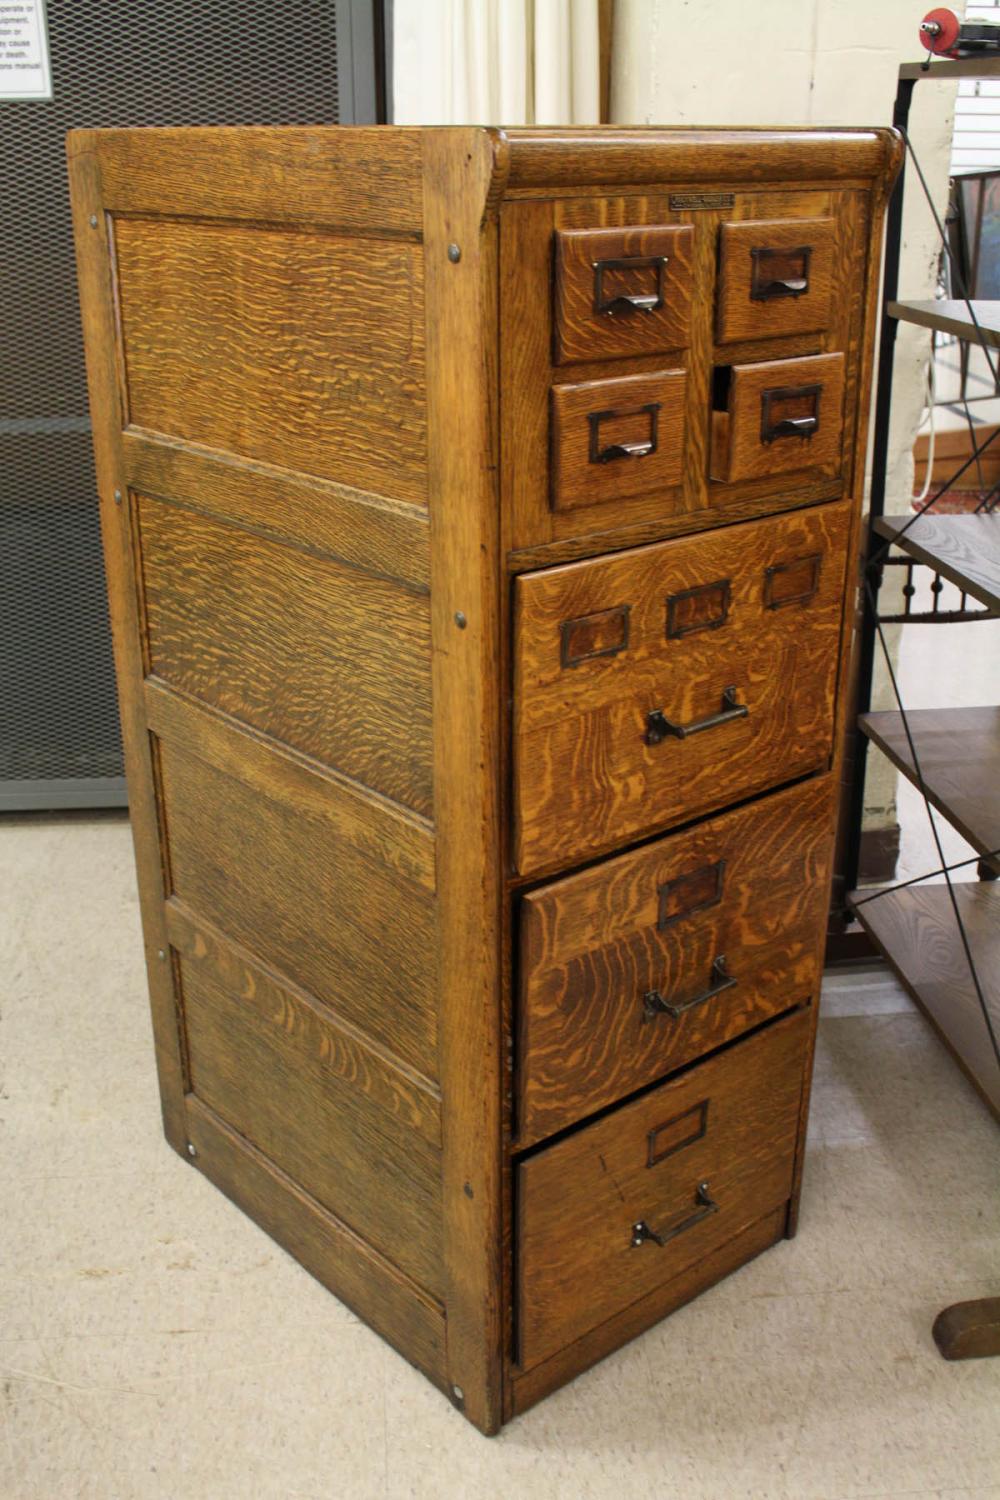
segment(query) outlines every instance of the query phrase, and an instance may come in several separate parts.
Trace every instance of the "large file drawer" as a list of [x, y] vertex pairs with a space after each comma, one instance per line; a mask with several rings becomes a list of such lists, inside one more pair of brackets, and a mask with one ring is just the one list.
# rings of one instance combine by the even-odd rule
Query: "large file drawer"
[[808, 1012], [798, 1011], [619, 1110], [527, 1158], [518, 1168], [518, 1314], [520, 1366], [527, 1369], [643, 1298], [780, 1206], [791, 1193], [808, 1028]]
[[524, 1147], [555, 1133], [816, 994], [832, 840], [833, 780], [827, 775], [787, 789], [530, 892], [521, 902], [517, 1082], [518, 1141]]
[[835, 503], [521, 576], [516, 582], [514, 727], [515, 865], [525, 875], [573, 861], [709, 811], [827, 764], [830, 757], [850, 510], [846, 503]]

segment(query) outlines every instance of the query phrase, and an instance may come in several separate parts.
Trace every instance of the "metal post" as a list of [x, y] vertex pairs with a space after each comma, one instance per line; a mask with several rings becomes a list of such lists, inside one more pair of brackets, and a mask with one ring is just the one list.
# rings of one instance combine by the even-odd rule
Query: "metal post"
[[[884, 514], [895, 345], [898, 324], [885, 313], [885, 305], [897, 298], [902, 235], [904, 188], [906, 164], [904, 157], [887, 213], [883, 306], [878, 361], [870, 506], [870, 519]], [[859, 874], [868, 739], [856, 728], [849, 801], [844, 873], [844, 893], [856, 888]], [[856, 714], [864, 713], [870, 707], [876, 636], [875, 612], [866, 593], [862, 594]], [[893, 113], [892, 125], [906, 131], [916, 78], [900, 77]], [[881, 540], [869, 529], [865, 561], [872, 560]]]

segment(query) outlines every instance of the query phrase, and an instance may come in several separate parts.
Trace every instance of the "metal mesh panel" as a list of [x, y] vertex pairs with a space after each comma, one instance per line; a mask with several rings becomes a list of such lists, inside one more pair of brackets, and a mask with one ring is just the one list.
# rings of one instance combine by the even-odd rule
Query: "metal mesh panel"
[[99, 541], [64, 153], [64, 133], [73, 126], [327, 123], [339, 120], [334, 0], [49, 0], [48, 18], [53, 84], [53, 101], [0, 101], [5, 166], [0, 176], [0, 303], [3, 332], [0, 385], [0, 807], [6, 784], [29, 781], [39, 783], [37, 806], [46, 806], [44, 783], [121, 777], [122, 765]]

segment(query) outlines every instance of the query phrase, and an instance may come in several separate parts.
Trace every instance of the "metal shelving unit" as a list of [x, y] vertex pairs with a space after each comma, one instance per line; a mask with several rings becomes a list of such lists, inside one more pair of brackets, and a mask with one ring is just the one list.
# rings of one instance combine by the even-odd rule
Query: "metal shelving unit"
[[[884, 515], [895, 338], [902, 321], [944, 333], [982, 347], [997, 385], [996, 354], [1000, 346], [1000, 303], [955, 299], [931, 302], [898, 299], [904, 179], [901, 171], [888, 216], [883, 318], [876, 399], [870, 534], [865, 570], [858, 695], [859, 719], [847, 833], [846, 903], [990, 1108], [1000, 1119], [1000, 885], [994, 883], [1000, 875], [1000, 706], [908, 711], [902, 701], [882, 629], [887, 622], [1000, 620], [1000, 488], [985, 497], [975, 515]], [[924, 795], [940, 862], [944, 885], [913, 882], [879, 888], [857, 888], [867, 744], [874, 744]], [[946, 1308], [934, 1325], [935, 1339], [947, 1359], [1000, 1353], [1000, 1297]], [[903, 65], [892, 120], [905, 136], [913, 90], [919, 79], [1000, 78], [1000, 58]], [[933, 807], [978, 851], [977, 881], [953, 883], [930, 812]], [[896, 712], [869, 712], [876, 642], [882, 646], [897, 702]], [[878, 592], [887, 567], [906, 568], [903, 612], [889, 613], [879, 609]], [[915, 569], [931, 570], [933, 607], [918, 614], [911, 607]], [[946, 581], [960, 590], [959, 608], [940, 609], [938, 600]], [[907, 137], [907, 152], [936, 217], [946, 255], [948, 242]]]

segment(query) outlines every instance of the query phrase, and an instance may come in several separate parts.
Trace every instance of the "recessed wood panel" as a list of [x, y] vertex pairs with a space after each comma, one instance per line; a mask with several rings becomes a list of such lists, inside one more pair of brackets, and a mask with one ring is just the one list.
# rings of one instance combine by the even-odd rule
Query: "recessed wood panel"
[[158, 740], [172, 890], [195, 916], [208, 921], [264, 962], [331, 1006], [389, 1052], [434, 1078], [437, 1068], [436, 966], [433, 948], [434, 906], [431, 894], [365, 856], [339, 833], [334, 814], [275, 785], [266, 787], [223, 772], [168, 740]]
[[282, 545], [177, 506], [137, 496], [150, 669], [157, 677], [426, 816], [432, 811], [432, 771], [429, 599], [427, 595], [297, 548]]
[[309, 230], [213, 223], [120, 218], [114, 224], [129, 422], [138, 426], [420, 504], [426, 503], [426, 436], [422, 248], [406, 241], [342, 238]]
[[[529, 874], [580, 859], [826, 765], [832, 746], [834, 700], [850, 512], [845, 503], [796, 512], [518, 577], [515, 588], [515, 859], [519, 872]], [[561, 623], [605, 608], [630, 606], [628, 648], [565, 668], [561, 658]], [[799, 602], [777, 609], [768, 606], [768, 570], [820, 555], [818, 588]], [[724, 585], [728, 606], [708, 620], [717, 627], [685, 630], [670, 629], [672, 599], [710, 583], [715, 599]]]
[[404, 1126], [328, 1065], [327, 1054], [335, 1038], [319, 1013], [286, 991], [277, 1003], [273, 993], [235, 994], [219, 982], [206, 965], [180, 960], [180, 976], [193, 1093], [319, 1202], [429, 1291], [441, 1293], [440, 1154], [415, 1131]]
[[[518, 1141], [523, 1147], [564, 1128], [705, 1053], [776, 1014], [812, 998], [818, 987], [817, 933], [824, 919], [832, 836], [833, 784], [826, 776], [782, 792], [533, 891], [522, 900], [518, 1078]], [[735, 983], [711, 995], [713, 963], [721, 958]], [[681, 1011], [676, 1016], [646, 1002], [651, 991]]]
[[[520, 1365], [528, 1369], [704, 1258], [783, 1202], [790, 1194], [808, 1023], [806, 1012], [799, 1012], [531, 1157], [518, 1168]], [[688, 1130], [686, 1144], [657, 1158], [649, 1139], [690, 1111], [699, 1115], [699, 1128]], [[635, 1236], [639, 1223], [665, 1242]]]

